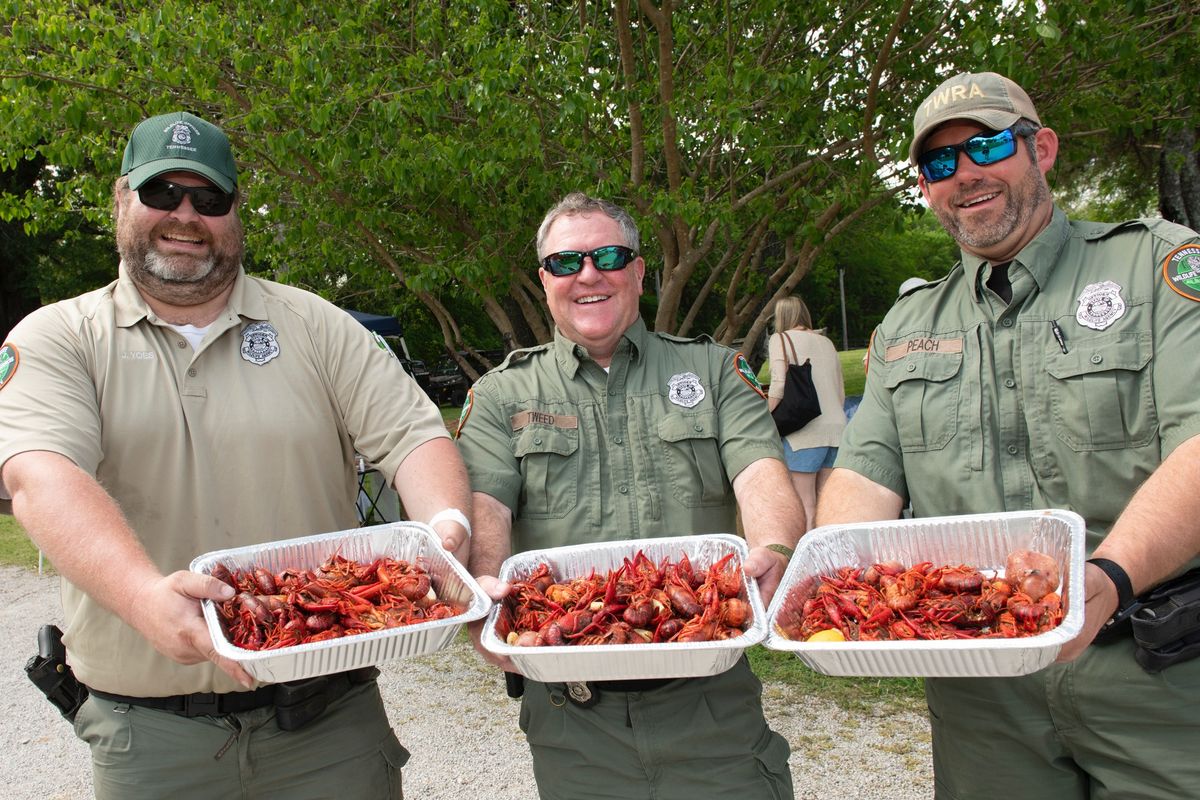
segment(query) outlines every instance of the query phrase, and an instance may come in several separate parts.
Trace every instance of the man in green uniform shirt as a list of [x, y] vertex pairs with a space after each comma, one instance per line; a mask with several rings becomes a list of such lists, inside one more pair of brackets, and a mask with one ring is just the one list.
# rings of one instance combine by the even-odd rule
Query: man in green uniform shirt
[[[702, 337], [689, 339], [649, 333], [637, 310], [645, 270], [635, 221], [619, 207], [581, 194], [570, 194], [548, 213], [538, 232], [539, 273], [557, 329], [552, 343], [517, 352], [474, 385], [459, 424], [459, 445], [471, 475], [477, 518], [470, 568], [478, 576], [494, 576], [510, 552], [580, 543], [734, 531], [738, 503], [751, 549], [746, 567], [768, 599], [782, 576], [790, 550], [805, 527], [803, 512], [790, 486], [777, 435], [761, 391], [742, 355]], [[519, 720], [530, 744], [539, 791], [544, 799], [623, 798], [792, 798], [788, 743], [767, 727], [761, 705], [761, 686], [743, 658], [733, 669], [711, 678], [592, 683], [593, 706], [577, 705], [562, 685], [527, 681]], [[498, 599], [507, 588], [482, 577]], [[513, 671], [511, 662], [484, 654], [494, 663]]]
[[916, 517], [1057, 507], [1075, 510], [1087, 520], [1088, 550], [1084, 631], [1063, 648], [1058, 663], [1030, 676], [1007, 679], [930, 679], [925, 683], [931, 716], [937, 798], [1047, 799], [1200, 797], [1200, 660], [1179, 663], [1156, 675], [1139, 668], [1130, 634], [1094, 643], [1098, 630], [1128, 598], [1185, 569], [1200, 551], [1200, 436], [1200, 392], [1196, 392], [1196, 354], [1200, 339], [1200, 241], [1194, 231], [1159, 220], [1135, 220], [1116, 225], [1071, 221], [1053, 204], [1045, 176], [1054, 163], [1059, 143], [1021, 87], [994, 73], [956, 75], [938, 87], [916, 111], [910, 155], [925, 199], [961, 248], [961, 261], [946, 277], [911, 291], [896, 303], [874, 335], [865, 397], [847, 432], [817, 513], [819, 524], [895, 518], [909, 497]]
[[[10, 496], [16, 517], [63, 577], [67, 661], [91, 693], [74, 718], [75, 733], [92, 748], [95, 796], [104, 800], [148, 798], [284, 797], [400, 798], [400, 769], [409, 756], [390, 728], [371, 669], [312, 679], [301, 687], [256, 686], [240, 664], [215, 653], [199, 601], [229, 599], [234, 589], [212, 577], [186, 571], [191, 560], [204, 552], [356, 527], [354, 453], [361, 453], [396, 486], [411, 517], [435, 523], [444, 546], [466, 560], [468, 520], [470, 497], [464, 468], [437, 410], [391, 354], [348, 314], [309, 292], [247, 275], [243, 270], [244, 236], [238, 212], [237, 170], [227, 138], [219, 128], [186, 112], [145, 119], [132, 134], [113, 194], [120, 273], [109, 286], [37, 310], [20, 322], [0, 349], [0, 496]], [[309, 700], [300, 714], [277, 719], [275, 703], [304, 692]]]

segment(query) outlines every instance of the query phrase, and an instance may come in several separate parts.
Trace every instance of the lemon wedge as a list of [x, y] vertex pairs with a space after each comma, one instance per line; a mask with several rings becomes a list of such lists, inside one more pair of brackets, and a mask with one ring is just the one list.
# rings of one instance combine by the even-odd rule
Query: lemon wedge
[[806, 639], [806, 642], [827, 642], [846, 641], [845, 637], [839, 629], [827, 629], [816, 632]]

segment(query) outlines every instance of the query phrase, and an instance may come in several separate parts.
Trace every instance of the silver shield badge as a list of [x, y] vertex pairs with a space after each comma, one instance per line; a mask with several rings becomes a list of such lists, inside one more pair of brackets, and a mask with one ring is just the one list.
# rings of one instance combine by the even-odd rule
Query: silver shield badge
[[705, 398], [706, 394], [698, 376], [689, 372], [674, 375], [668, 382], [669, 391], [668, 398], [671, 402], [682, 407], [691, 408], [697, 405]]
[[1096, 330], [1104, 330], [1125, 314], [1126, 306], [1121, 296], [1121, 287], [1111, 280], [1087, 285], [1079, 296], [1076, 317], [1078, 324]]
[[256, 322], [247, 326], [243, 331], [242, 336], [243, 340], [240, 350], [243, 359], [257, 365], [263, 365], [277, 357], [280, 352], [278, 341], [278, 333], [269, 322]]

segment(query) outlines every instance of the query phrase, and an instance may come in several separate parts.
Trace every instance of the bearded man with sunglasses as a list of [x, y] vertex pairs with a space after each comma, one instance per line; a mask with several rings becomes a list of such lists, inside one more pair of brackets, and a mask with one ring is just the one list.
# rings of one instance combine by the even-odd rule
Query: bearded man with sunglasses
[[908, 498], [915, 518], [1060, 507], [1080, 512], [1088, 525], [1084, 631], [1062, 649], [1057, 663], [1032, 675], [1002, 679], [927, 679], [926, 689], [932, 724], [936, 795], [941, 800], [1082, 800], [1086, 798], [1169, 798], [1200, 797], [1200, 659], [1181, 661], [1157, 673], [1140, 667], [1128, 621], [1135, 597], [1197, 562], [1200, 545], [1200, 406], [1196, 362], [1200, 329], [1200, 239], [1192, 230], [1154, 218], [1103, 225], [1070, 220], [1052, 202], [1046, 176], [1054, 163], [1059, 144], [1019, 85], [995, 73], [959, 74], [939, 86], [916, 111], [910, 154], [924, 198], [961, 248], [961, 260], [945, 277], [906, 293], [889, 312], [874, 334], [865, 396], [845, 436], [817, 512], [818, 524], [897, 518]]
[[66, 660], [90, 695], [73, 717], [76, 734], [92, 748], [95, 796], [101, 798], [328, 797], [401, 798], [400, 771], [408, 756], [390, 727], [371, 668], [286, 684], [256, 684], [239, 664], [214, 652], [199, 601], [229, 599], [234, 590], [215, 578], [185, 571], [201, 553], [357, 526], [355, 452], [392, 479], [410, 517], [433, 522], [445, 548], [466, 560], [470, 496], [464, 468], [439, 413], [387, 348], [348, 314], [309, 292], [248, 276], [243, 269], [243, 232], [237, 211], [237, 170], [227, 138], [219, 128], [189, 113], [171, 113], [139, 123], [129, 140], [113, 197], [120, 275], [107, 287], [37, 310], [19, 324], [0, 350], [0, 491], [11, 497], [14, 515], [63, 577]]
[[[493, 578], [510, 553], [573, 544], [735, 531], [735, 510], [740, 506], [750, 551], [745, 567], [769, 601], [804, 525], [804, 512], [790, 484], [778, 436], [760, 388], [742, 354], [713, 343], [709, 337], [684, 338], [649, 332], [638, 311], [645, 270], [634, 220], [616, 205], [575, 192], [550, 209], [537, 232], [539, 274], [556, 327], [552, 343], [517, 351], [474, 385], [463, 410], [457, 437], [475, 489], [476, 529], [470, 568], [499, 601], [509, 588]], [[787, 742], [767, 726], [761, 706], [761, 686], [743, 659], [725, 673], [706, 678], [608, 681], [571, 684], [525, 681], [520, 720], [531, 749], [535, 777], [542, 800], [651, 797], [670, 800], [733, 796], [765, 800], [793, 797]], [[487, 660], [513, 673], [514, 664], [480, 649]], [[473, 625], [477, 646], [481, 625]]]

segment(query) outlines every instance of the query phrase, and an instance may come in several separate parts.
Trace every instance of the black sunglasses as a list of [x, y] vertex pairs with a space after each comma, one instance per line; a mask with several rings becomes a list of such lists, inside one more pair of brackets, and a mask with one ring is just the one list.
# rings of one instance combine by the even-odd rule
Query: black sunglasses
[[997, 132], [983, 132], [972, 136], [960, 143], [936, 148], [921, 154], [917, 159], [920, 170], [927, 182], [937, 182], [953, 176], [957, 170], [959, 152], [966, 154], [975, 165], [986, 166], [1005, 160], [1016, 153], [1016, 137], [1013, 127]]
[[185, 196], [189, 196], [193, 207], [197, 213], [204, 216], [217, 217], [226, 215], [233, 206], [234, 194], [225, 192], [217, 188], [208, 186], [185, 186], [160, 178], [155, 178], [144, 183], [137, 191], [143, 205], [157, 210], [170, 211], [177, 209]]
[[590, 251], [562, 251], [546, 256], [542, 262], [545, 269], [555, 276], [566, 276], [576, 274], [582, 269], [585, 258], [591, 258], [596, 269], [602, 271], [621, 271], [637, 258], [637, 254], [630, 248], [619, 245], [610, 245], [597, 248]]

